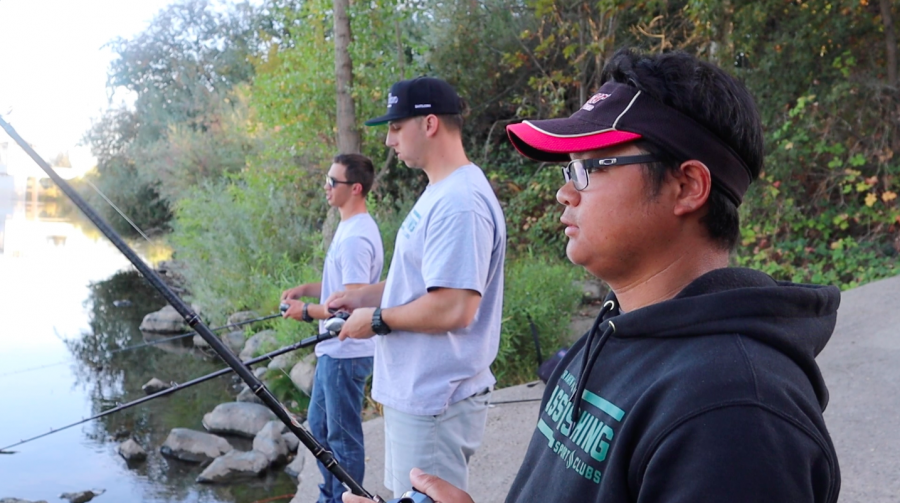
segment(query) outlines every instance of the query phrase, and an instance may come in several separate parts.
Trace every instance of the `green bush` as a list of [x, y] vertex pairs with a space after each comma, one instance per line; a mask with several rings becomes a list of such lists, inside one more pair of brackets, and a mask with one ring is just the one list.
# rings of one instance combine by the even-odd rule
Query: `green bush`
[[498, 382], [498, 387], [504, 387], [534, 380], [536, 376], [537, 360], [528, 317], [533, 320], [537, 328], [542, 352], [546, 357], [564, 344], [568, 325], [572, 314], [581, 301], [581, 292], [573, 282], [583, 274], [580, 269], [563, 260], [552, 260], [530, 256], [522, 257], [507, 261], [505, 271], [504, 302], [500, 345], [497, 358], [492, 367]]
[[273, 186], [266, 188], [232, 182], [203, 185], [179, 204], [171, 240], [176, 258], [188, 266], [184, 272], [194, 301], [210, 319], [220, 322], [231, 313], [246, 309], [267, 313], [276, 312], [281, 291], [302, 282], [320, 281], [321, 235], [308, 220], [306, 207], [295, 204], [286, 192]]
[[[552, 165], [539, 167], [532, 172], [501, 179], [509, 170], [496, 170], [493, 177], [506, 191], [500, 195], [506, 203], [505, 210], [508, 235], [508, 252], [513, 256], [528, 254], [564, 259], [564, 253], [566, 240], [560, 218], [564, 207], [556, 200], [556, 193], [562, 184], [563, 179], [557, 166]], [[531, 164], [530, 168], [535, 168], [537, 164]]]
[[269, 370], [265, 376], [266, 383], [268, 388], [273, 395], [292, 412], [297, 413], [305, 414], [309, 406], [310, 401], [310, 397], [296, 387], [290, 377], [286, 372], [279, 370]]
[[769, 150], [766, 160], [766, 170], [752, 187], [742, 211], [742, 240], [734, 261], [739, 265], [759, 269], [778, 279], [805, 283], [832, 284], [846, 290], [897, 273], [895, 241], [900, 215], [898, 201], [900, 165], [879, 141], [855, 136], [855, 123], [876, 123], [879, 109], [866, 104], [872, 95], [860, 92], [858, 83], [836, 85], [832, 91], [819, 95], [804, 95], [787, 111], [781, 124], [766, 135]]

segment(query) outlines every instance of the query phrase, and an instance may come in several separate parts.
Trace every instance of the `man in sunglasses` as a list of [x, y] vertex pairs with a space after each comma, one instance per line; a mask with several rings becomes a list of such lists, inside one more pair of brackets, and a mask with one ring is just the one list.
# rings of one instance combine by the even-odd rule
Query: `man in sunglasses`
[[[334, 292], [357, 289], [380, 281], [383, 264], [383, 246], [378, 226], [367, 211], [366, 197], [374, 182], [374, 168], [371, 160], [361, 154], [342, 154], [335, 157], [326, 175], [324, 190], [329, 205], [339, 210], [340, 221], [324, 261], [322, 282], [304, 284], [284, 291], [280, 299], [289, 306], [282, 316], [300, 321], [312, 322], [319, 319], [318, 333], [324, 332], [323, 321], [331, 316], [323, 301]], [[373, 369], [374, 340], [331, 340], [317, 343], [315, 350], [317, 362], [308, 414], [310, 431], [324, 447], [332, 451], [338, 461], [356, 481], [363, 482], [365, 458], [361, 417], [365, 384]], [[319, 462], [319, 468], [325, 480], [320, 486], [319, 503], [340, 503], [344, 486]], [[320, 303], [308, 303], [298, 300], [303, 297], [320, 298]]]
[[499, 347], [506, 231], [503, 213], [484, 172], [468, 160], [462, 144], [463, 103], [453, 88], [441, 79], [424, 77], [395, 83], [388, 94], [387, 114], [366, 122], [370, 125], [388, 124], [386, 143], [408, 167], [424, 171], [429, 183], [399, 230], [386, 282], [334, 295], [328, 307], [353, 310], [339, 337], [369, 339], [377, 334], [372, 396], [384, 406], [385, 442], [385, 485], [398, 496], [410, 488], [409, 473], [413, 467], [422, 466], [465, 489], [468, 478], [468, 461], [483, 439], [490, 391], [495, 381], [490, 369]]
[[[838, 461], [822, 415], [829, 395], [814, 359], [832, 335], [840, 295], [837, 288], [779, 282], [758, 271], [729, 267], [729, 255], [740, 239], [738, 206], [763, 165], [763, 132], [754, 101], [742, 83], [712, 65], [680, 52], [648, 56], [624, 49], [613, 56], [601, 74], [601, 88], [570, 118], [528, 121], [507, 127], [509, 138], [518, 151], [531, 159], [565, 164], [557, 198], [563, 206], [567, 257], [612, 288], [592, 329], [574, 344], [549, 379], [527, 454], [507, 496], [507, 502], [836, 502], [840, 486]], [[440, 503], [471, 502], [467, 494], [444, 481], [416, 470], [411, 474], [412, 484]], [[345, 503], [361, 501], [345, 495]]]

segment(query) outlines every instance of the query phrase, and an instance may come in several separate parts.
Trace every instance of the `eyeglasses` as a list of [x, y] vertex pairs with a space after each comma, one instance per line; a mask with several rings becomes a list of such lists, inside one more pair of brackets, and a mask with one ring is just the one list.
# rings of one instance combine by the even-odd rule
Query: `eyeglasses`
[[343, 184], [352, 185], [358, 182], [348, 181], [342, 181], [338, 180], [333, 177], [326, 175], [326, 183], [328, 187], [333, 188], [338, 184]]
[[609, 158], [596, 159], [580, 159], [569, 162], [562, 170], [566, 183], [573, 181], [576, 190], [581, 191], [587, 188], [589, 181], [589, 173], [617, 166], [654, 162], [661, 160], [656, 156], [647, 154], [647, 155], [626, 156]]

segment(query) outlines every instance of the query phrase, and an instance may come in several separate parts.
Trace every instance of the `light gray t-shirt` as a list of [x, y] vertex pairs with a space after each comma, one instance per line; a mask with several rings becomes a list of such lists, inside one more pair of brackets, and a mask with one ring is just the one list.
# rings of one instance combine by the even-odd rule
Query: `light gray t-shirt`
[[400, 227], [381, 303], [382, 308], [404, 305], [426, 294], [428, 289], [441, 288], [467, 289], [476, 291], [482, 296], [473, 324], [464, 329], [438, 334], [428, 334], [396, 331], [384, 336], [377, 336], [372, 397], [378, 402], [403, 412], [416, 415], [434, 415], [442, 413], [448, 406], [492, 386], [496, 382], [489, 368], [496, 356], [499, 346], [503, 289], [503, 270], [506, 242], [506, 229], [503, 213], [488, 180], [478, 166], [471, 164], [459, 168], [442, 181], [428, 186]]
[[[379, 282], [383, 266], [383, 247], [380, 232], [374, 220], [367, 212], [353, 216], [339, 224], [326, 256], [324, 264], [320, 302], [324, 303], [331, 293], [344, 290], [346, 284], [373, 284]], [[327, 355], [333, 358], [353, 358], [373, 356], [375, 343], [371, 340], [348, 339], [341, 341], [335, 338], [320, 342], [316, 345], [315, 352], [317, 356]], [[324, 320], [319, 320], [319, 333], [324, 332]]]

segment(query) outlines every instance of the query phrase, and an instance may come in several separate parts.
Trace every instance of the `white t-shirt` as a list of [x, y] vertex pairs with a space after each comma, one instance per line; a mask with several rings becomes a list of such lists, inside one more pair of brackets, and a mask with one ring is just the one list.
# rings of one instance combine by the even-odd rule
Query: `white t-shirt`
[[[361, 213], [341, 222], [338, 226], [324, 262], [320, 303], [325, 301], [331, 293], [344, 290], [347, 284], [373, 284], [379, 282], [383, 266], [383, 247], [380, 232], [374, 219], [367, 213]], [[365, 340], [349, 339], [341, 341], [335, 338], [320, 342], [316, 345], [315, 352], [317, 356], [327, 355], [333, 358], [352, 358], [373, 356], [375, 343], [372, 339]], [[324, 320], [319, 320], [319, 333], [324, 332]]]
[[406, 304], [426, 294], [429, 288], [472, 289], [481, 295], [480, 307], [472, 324], [467, 328], [439, 334], [429, 334], [395, 331], [384, 336], [377, 336], [372, 397], [381, 403], [403, 412], [416, 415], [434, 415], [442, 413], [448, 406], [493, 385], [496, 381], [489, 368], [496, 356], [499, 347], [503, 289], [503, 270], [506, 242], [506, 227], [501, 207], [486, 177], [478, 166], [471, 164], [459, 168], [442, 181], [428, 186], [407, 217], [399, 230], [381, 304], [383, 309]]

